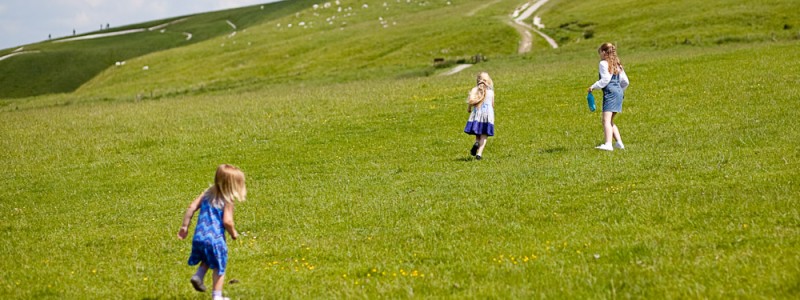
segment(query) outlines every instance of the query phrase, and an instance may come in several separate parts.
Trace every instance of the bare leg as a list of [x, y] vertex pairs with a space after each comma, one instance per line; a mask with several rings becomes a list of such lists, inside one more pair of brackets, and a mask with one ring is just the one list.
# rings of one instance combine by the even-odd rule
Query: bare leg
[[602, 119], [603, 126], [604, 130], [604, 142], [605, 144], [611, 146], [614, 130], [614, 128], [612, 124], [612, 120], [615, 113], [611, 112], [603, 112]]
[[213, 275], [213, 291], [215, 292], [219, 292], [221, 296], [222, 289], [223, 291], [224, 279], [224, 274], [220, 276], [216, 269]]
[[616, 141], [622, 143], [621, 135], [617, 126], [614, 122], [614, 117], [615, 117], [617, 113], [615, 112], [613, 112], [611, 118], [611, 122], [613, 137]]
[[484, 149], [486, 145], [488, 137], [487, 135], [480, 135], [479, 138], [478, 143], [479, 141], [479, 146], [476, 154], [479, 156], [481, 156]]

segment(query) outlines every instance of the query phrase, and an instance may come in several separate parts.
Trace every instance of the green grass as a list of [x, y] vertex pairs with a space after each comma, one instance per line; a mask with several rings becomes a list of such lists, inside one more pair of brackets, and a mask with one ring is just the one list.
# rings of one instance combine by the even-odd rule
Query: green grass
[[[465, 17], [466, 11], [480, 4], [475, 2], [458, 5], [448, 5], [440, 1], [420, 5], [420, 1], [393, 4], [387, 9], [373, 2], [373, 7], [365, 9], [353, 4], [353, 9], [339, 12], [333, 9], [313, 10], [310, 5], [300, 12], [256, 26], [231, 38], [218, 38], [199, 45], [149, 55], [130, 63], [136, 67], [111, 69], [86, 84], [78, 92], [88, 97], [107, 96], [130, 99], [139, 94], [168, 95], [213, 90], [229, 90], [243, 87], [292, 83], [299, 81], [310, 83], [335, 83], [391, 77], [406, 77], [410, 74], [432, 74], [435, 70], [432, 64], [434, 58], [465, 59], [477, 54], [506, 55], [516, 52], [517, 35], [513, 28], [491, 18]], [[145, 65], [152, 67], [146, 73], [140, 69]], [[299, 22], [305, 22], [306, 28], [299, 28]], [[335, 20], [331, 26], [328, 19]], [[383, 27], [381, 19], [387, 24]]]
[[[596, 44], [588, 41], [563, 45], [559, 50], [539, 48], [529, 55], [499, 55], [458, 75], [398, 78], [394, 70], [415, 70], [390, 54], [380, 55], [386, 62], [342, 64], [339, 74], [319, 65], [336, 61], [336, 56], [306, 63], [321, 76], [296, 74], [274, 85], [255, 77], [253, 85], [233, 80], [205, 90], [176, 91], [216, 76], [199, 71], [194, 82], [187, 72], [162, 77], [158, 96], [135, 102], [128, 94], [156, 80], [136, 82], [124, 74], [106, 74], [97, 80], [130, 79], [70, 94], [3, 101], [0, 162], [9, 169], [0, 176], [0, 228], [7, 236], [0, 249], [0, 296], [25, 299], [72, 298], [206, 298], [187, 283], [194, 270], [186, 265], [191, 243], [174, 238], [186, 205], [211, 182], [216, 164], [236, 164], [246, 172], [250, 197], [236, 208], [237, 229], [247, 235], [231, 244], [228, 278], [241, 280], [224, 288], [232, 298], [771, 298], [792, 299], [800, 295], [800, 227], [798, 171], [800, 114], [795, 107], [800, 96], [800, 41], [786, 40], [685, 46], [620, 48], [621, 58], [632, 81], [619, 122], [628, 150], [605, 153], [591, 149], [602, 137], [599, 114], [587, 110], [583, 93], [596, 77]], [[482, 162], [468, 157], [471, 138], [461, 132], [467, 117], [464, 100], [478, 70], [487, 70], [496, 82], [498, 135], [490, 139]], [[232, 58], [193, 47], [219, 48], [219, 39], [173, 52], [206, 54], [209, 64], [227, 64]], [[551, 17], [569, 19], [556, 9], [571, 2], [548, 3]], [[358, 45], [350, 49], [367, 57], [382, 51]], [[498, 7], [481, 13], [498, 22], [505, 11]], [[169, 59], [167, 52], [141, 58], [143, 62]], [[187, 67], [206, 68], [186, 55]], [[498, 24], [499, 36], [514, 31]], [[425, 7], [408, 11], [413, 15], [426, 13]], [[181, 68], [177, 57], [169, 69]]]
[[[543, 8], [543, 22], [547, 25], [546, 32], [561, 42], [598, 44], [590, 40], [607, 40], [615, 42], [624, 49], [649, 48], [664, 49], [682, 45], [714, 45], [734, 43], [760, 42], [800, 38], [800, 20], [795, 14], [799, 4], [790, 1], [774, 0], [757, 2], [740, 0], [730, 1], [703, 1], [685, 0], [668, 2], [653, 0], [642, 1], [627, 0], [599, 3], [591, 1], [557, 2], [550, 3]], [[582, 34], [587, 30], [593, 30], [594, 38], [586, 41]]]
[[[92, 39], [63, 42], [48, 41], [24, 46], [24, 51], [40, 51], [36, 53], [21, 55], [2, 61], [0, 65], [0, 98], [18, 98], [59, 93], [71, 93], [106, 69], [114, 67], [117, 62], [121, 62], [152, 53], [191, 45], [221, 36], [226, 36], [234, 30], [225, 21], [230, 21], [236, 25], [238, 30], [244, 30], [256, 24], [283, 16], [308, 5], [312, 1], [300, 1], [296, 0], [265, 4], [263, 11], [260, 5], [154, 21], [84, 34], [89, 35], [134, 29], [150, 28], [178, 20], [175, 24], [164, 27], [164, 31], [158, 30]], [[10, 54], [12, 49], [0, 50], [0, 55]], [[192, 34], [191, 40], [187, 40], [184, 31]]]

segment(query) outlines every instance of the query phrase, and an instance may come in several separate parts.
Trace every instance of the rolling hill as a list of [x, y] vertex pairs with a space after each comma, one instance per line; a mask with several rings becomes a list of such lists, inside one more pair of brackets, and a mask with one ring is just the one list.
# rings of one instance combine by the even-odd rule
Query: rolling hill
[[[212, 183], [214, 168], [223, 162], [240, 166], [247, 176], [248, 200], [236, 204], [236, 226], [242, 238], [229, 241], [230, 255], [225, 294], [230, 298], [333, 299], [417, 298], [474, 299], [580, 299], [609, 298], [796, 299], [800, 293], [800, 147], [800, 47], [800, 3], [794, 0], [672, 1], [548, 1], [537, 13], [545, 27], [540, 30], [560, 42], [556, 50], [534, 35], [531, 53], [518, 54], [520, 33], [508, 23], [525, 1], [423, 0], [343, 1], [294, 1], [160, 20], [118, 29], [129, 30], [166, 25], [155, 30], [101, 38], [24, 46], [38, 52], [1, 60], [0, 139], [0, 212], [0, 231], [6, 236], [0, 247], [0, 297], [20, 299], [204, 299], [188, 282], [195, 269], [185, 265], [192, 243], [175, 237], [187, 204]], [[603, 136], [599, 114], [586, 108], [586, 88], [597, 79], [598, 45], [614, 41], [631, 82], [617, 120], [627, 149], [608, 152], [593, 149]], [[474, 139], [462, 133], [467, 117], [465, 99], [478, 71], [487, 71], [495, 82], [497, 131], [479, 162], [468, 153]], [[488, 58], [456, 74], [442, 76], [455, 64], [480, 54]], [[434, 58], [444, 58], [443, 68], [432, 65]]]

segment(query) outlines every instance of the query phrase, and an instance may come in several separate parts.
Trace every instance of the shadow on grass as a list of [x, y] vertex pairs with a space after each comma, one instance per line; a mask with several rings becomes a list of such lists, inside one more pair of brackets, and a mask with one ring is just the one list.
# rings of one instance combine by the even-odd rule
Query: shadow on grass
[[468, 162], [475, 161], [475, 159], [474, 158], [470, 156], [471, 157], [463, 157], [454, 159], [454, 161], [459, 162]]
[[565, 152], [567, 149], [564, 147], [557, 147], [553, 148], [549, 148], [540, 150], [540, 153], [554, 153]]

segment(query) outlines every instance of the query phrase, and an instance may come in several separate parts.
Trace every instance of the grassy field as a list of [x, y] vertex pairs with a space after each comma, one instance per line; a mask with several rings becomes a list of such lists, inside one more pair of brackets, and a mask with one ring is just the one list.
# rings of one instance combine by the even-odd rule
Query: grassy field
[[[7, 237], [0, 247], [0, 296], [27, 299], [204, 299], [209, 295], [194, 292], [187, 280], [195, 270], [185, 265], [192, 243], [175, 239], [185, 206], [211, 182], [216, 165], [227, 162], [241, 167], [248, 176], [248, 201], [237, 205], [237, 229], [245, 235], [231, 244], [228, 278], [241, 281], [224, 289], [231, 298], [648, 298], [797, 298], [800, 294], [800, 114], [796, 108], [800, 95], [800, 41], [782, 28], [752, 26], [750, 31], [724, 31], [727, 36], [767, 36], [773, 30], [784, 35], [722, 43], [652, 43], [622, 19], [618, 28], [599, 18], [619, 9], [552, 1], [545, 8], [544, 21], [586, 19], [596, 23], [594, 39], [569, 41], [556, 51], [539, 46], [529, 55], [515, 55], [516, 34], [502, 19], [519, 3], [501, 1], [458, 26], [454, 20], [483, 3], [431, 1], [431, 6], [411, 6], [391, 18], [415, 20], [408, 32], [396, 27], [391, 39], [352, 22], [345, 30], [363, 27], [364, 44], [333, 29], [317, 28], [276, 39], [271, 31], [282, 18], [255, 26], [235, 38], [274, 46], [220, 53], [225, 37], [149, 55], [128, 63], [154, 66], [158, 79], [137, 79], [134, 70], [108, 70], [74, 93], [2, 101], [0, 160], [9, 170], [0, 174], [0, 229]], [[618, 35], [630, 46], [619, 51], [632, 82], [618, 123], [628, 149], [609, 153], [592, 149], [603, 138], [599, 114], [587, 110], [584, 90], [596, 79], [597, 45]], [[464, 101], [479, 69], [492, 74], [497, 92], [497, 136], [490, 139], [482, 162], [468, 156], [471, 138], [461, 132], [467, 117]], [[434, 76], [428, 59], [434, 50], [468, 42], [462, 36], [474, 27], [482, 21], [494, 36], [515, 38], [484, 50], [492, 59], [451, 77]], [[258, 63], [222, 75], [210, 71], [243, 58], [291, 53], [312, 53], [260, 75]], [[325, 56], [305, 41], [309, 34], [320, 40], [328, 33], [334, 36], [318, 46], [361, 54]], [[387, 54], [373, 55], [412, 40], [423, 31], [444, 36]], [[779, 15], [798, 6], [789, 0], [766, 4], [761, 13]], [[739, 11], [742, 5], [719, 5], [724, 1], [705, 1], [723, 16]], [[446, 12], [428, 28], [417, 22], [433, 12]], [[702, 30], [701, 40], [713, 40], [715, 25]], [[471, 55], [473, 47], [449, 52], [452, 57]], [[420, 62], [403, 58], [414, 53], [426, 53]], [[770, 19], [762, 24], [794, 24], [800, 23]], [[676, 34], [665, 32], [653, 40], [666, 41]], [[378, 25], [377, 16], [367, 15], [364, 23]], [[135, 102], [134, 93], [155, 93]], [[291, 73], [302, 61], [307, 64], [301, 73]], [[364, 58], [345, 63], [353, 55]], [[679, 12], [693, 13], [689, 5]]]

